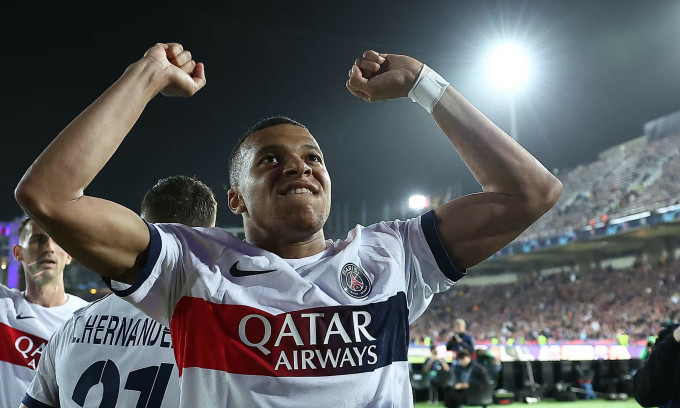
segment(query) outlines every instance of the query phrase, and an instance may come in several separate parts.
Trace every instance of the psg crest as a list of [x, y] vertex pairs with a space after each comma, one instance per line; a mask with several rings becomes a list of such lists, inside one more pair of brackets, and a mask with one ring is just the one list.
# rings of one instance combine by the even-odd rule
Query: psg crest
[[372, 287], [371, 282], [366, 273], [358, 266], [352, 263], [346, 263], [342, 269], [340, 275], [340, 283], [343, 290], [349, 295], [355, 298], [365, 298], [370, 292]]

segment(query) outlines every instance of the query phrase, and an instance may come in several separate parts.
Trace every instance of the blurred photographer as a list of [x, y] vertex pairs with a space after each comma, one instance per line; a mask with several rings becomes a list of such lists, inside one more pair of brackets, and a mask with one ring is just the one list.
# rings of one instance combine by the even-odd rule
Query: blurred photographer
[[438, 357], [437, 345], [432, 345], [430, 348], [431, 352], [431, 356], [426, 360], [423, 366], [423, 371], [425, 375], [429, 376], [430, 381], [429, 398], [430, 405], [439, 403], [439, 392], [440, 382], [440, 371], [443, 371], [447, 373], [450, 371], [450, 367], [443, 357], [442, 358]]
[[[466, 350], [461, 350], [456, 357], [456, 361], [453, 365], [452, 373], [453, 377], [453, 387], [446, 390], [444, 406], [448, 408], [460, 408], [465, 404], [469, 402], [473, 405], [472, 401], [468, 401], [471, 394], [478, 395], [481, 389], [488, 387], [492, 382], [485, 367], [473, 360], [470, 352]], [[493, 392], [490, 388], [488, 392]]]
[[454, 333], [451, 338], [446, 345], [447, 350], [458, 352], [462, 350], [468, 350], [473, 356], [475, 351], [474, 344], [474, 338], [470, 334], [466, 332], [466, 323], [463, 319], [459, 318], [454, 320]]

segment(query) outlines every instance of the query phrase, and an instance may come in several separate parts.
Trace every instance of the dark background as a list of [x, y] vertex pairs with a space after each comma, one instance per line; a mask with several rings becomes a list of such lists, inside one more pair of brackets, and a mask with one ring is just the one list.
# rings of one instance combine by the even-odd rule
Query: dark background
[[292, 1], [206, 2], [101, 2], [57, 4], [23, 3], [3, 6], [0, 71], [2, 75], [2, 159], [0, 163], [0, 220], [9, 220], [22, 214], [12, 192], [25, 170], [62, 128], [99, 95], [154, 43], [178, 41], [206, 66], [207, 86], [191, 99], [155, 98], [115, 155], [85, 193], [113, 200], [137, 211], [144, 192], [159, 179], [176, 173], [196, 176], [214, 189], [220, 204], [218, 226], [240, 225], [240, 219], [228, 212], [223, 185], [227, 182], [227, 158], [233, 143], [254, 121], [282, 113], [306, 124], [322, 146], [333, 181], [334, 213], [348, 207], [351, 222], [361, 222], [360, 207], [368, 208], [368, 222], [380, 216], [385, 201], [397, 205], [413, 193], [445, 190], [455, 184], [464, 195], [481, 189], [425, 110], [407, 99], [370, 104], [353, 97], [344, 86], [353, 61], [366, 49], [410, 55], [430, 65], [497, 124], [509, 132], [508, 98], [489, 85], [483, 65], [490, 46], [503, 39], [520, 41], [530, 52], [534, 72], [529, 85], [517, 96], [518, 140], [552, 171], [593, 161], [601, 150], [642, 135], [645, 122], [680, 109], [680, 2], [658, 0], [480, 1]]

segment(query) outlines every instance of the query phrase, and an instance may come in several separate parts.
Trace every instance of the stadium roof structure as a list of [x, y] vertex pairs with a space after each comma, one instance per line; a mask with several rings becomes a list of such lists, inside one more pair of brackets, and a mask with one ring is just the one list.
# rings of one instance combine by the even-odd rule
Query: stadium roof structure
[[[666, 251], [667, 256], [673, 256], [673, 251], [680, 247], [680, 219], [676, 218], [676, 213], [659, 209], [653, 214], [648, 212], [644, 213], [645, 217], [637, 218], [637, 222], [627, 222], [617, 223], [614, 219], [609, 225], [603, 225], [588, 232], [591, 236], [583, 236], [579, 239], [575, 239], [542, 248], [522, 248], [519, 252], [498, 256], [494, 256], [474, 267], [475, 272], [492, 273], [527, 271], [533, 271], [567, 265], [575, 265], [630, 256], [638, 257], [645, 255], [657, 258], [662, 251]], [[654, 215], [660, 216], [654, 221]]]

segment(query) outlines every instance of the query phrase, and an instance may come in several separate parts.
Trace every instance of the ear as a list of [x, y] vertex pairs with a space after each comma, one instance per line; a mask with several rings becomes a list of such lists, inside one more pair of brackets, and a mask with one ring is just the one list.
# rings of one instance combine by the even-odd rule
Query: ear
[[12, 249], [13, 255], [15, 259], [16, 260], [21, 262], [22, 260], [23, 262], [23, 256], [22, 247], [19, 245], [14, 245]]
[[66, 254], [65, 263], [65, 265], [70, 265], [72, 261], [72, 257], [68, 254]]
[[242, 196], [239, 192], [237, 188], [233, 187], [228, 190], [228, 204], [231, 212], [237, 215], [247, 212], [247, 209], [243, 200]]

